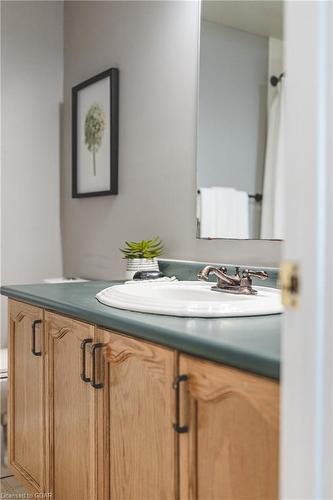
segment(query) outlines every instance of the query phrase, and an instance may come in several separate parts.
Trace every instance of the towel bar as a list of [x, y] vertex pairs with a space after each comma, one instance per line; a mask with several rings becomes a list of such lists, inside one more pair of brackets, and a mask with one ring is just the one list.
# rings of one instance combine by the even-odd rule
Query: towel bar
[[[263, 198], [263, 195], [259, 193], [255, 193], [257, 194], [248, 194], [248, 197], [251, 199], [253, 199], [257, 202], [261, 202]], [[200, 194], [200, 189], [198, 189], [197, 192], [197, 194]]]

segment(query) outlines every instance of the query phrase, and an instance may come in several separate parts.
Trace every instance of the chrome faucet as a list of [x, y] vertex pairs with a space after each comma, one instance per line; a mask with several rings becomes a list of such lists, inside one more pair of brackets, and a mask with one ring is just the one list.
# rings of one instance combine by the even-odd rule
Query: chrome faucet
[[210, 275], [212, 274], [217, 277], [217, 282], [215, 286], [212, 286], [212, 290], [228, 293], [250, 295], [255, 295], [259, 292], [252, 288], [252, 278], [263, 280], [267, 279], [268, 275], [265, 271], [253, 271], [248, 269], [244, 269], [241, 274], [239, 266], [235, 268], [235, 275], [231, 276], [227, 274], [227, 268], [223, 267], [217, 268], [217, 267], [208, 265], [201, 270], [197, 275], [198, 279], [208, 281]]

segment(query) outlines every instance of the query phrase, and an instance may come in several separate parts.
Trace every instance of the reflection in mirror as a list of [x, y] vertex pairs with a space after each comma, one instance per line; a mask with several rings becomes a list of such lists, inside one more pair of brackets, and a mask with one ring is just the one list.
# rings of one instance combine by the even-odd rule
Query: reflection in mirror
[[201, 238], [283, 239], [282, 187], [283, 135], [283, 107], [285, 76], [283, 56], [283, 2], [271, 0], [263, 1], [215, 1], [202, 1], [201, 8], [198, 120], [197, 167], [197, 236]]

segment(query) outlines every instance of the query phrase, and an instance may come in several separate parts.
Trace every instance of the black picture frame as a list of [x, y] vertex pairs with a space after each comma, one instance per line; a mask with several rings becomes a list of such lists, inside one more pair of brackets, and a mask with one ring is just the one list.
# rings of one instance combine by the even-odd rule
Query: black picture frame
[[[116, 68], [111, 68], [77, 85], [72, 88], [72, 198], [81, 198], [99, 196], [118, 195], [118, 162], [119, 106], [119, 70]], [[78, 189], [78, 95], [81, 90], [105, 78], [109, 78], [110, 82], [110, 107], [109, 111], [110, 121], [110, 185], [109, 189], [103, 191], [89, 192], [79, 192]]]

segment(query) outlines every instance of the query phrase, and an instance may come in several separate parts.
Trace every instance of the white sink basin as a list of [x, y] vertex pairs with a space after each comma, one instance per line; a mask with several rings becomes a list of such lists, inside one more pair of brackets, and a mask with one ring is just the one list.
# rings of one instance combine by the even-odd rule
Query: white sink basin
[[258, 291], [258, 295], [237, 295], [213, 291], [211, 289], [212, 283], [208, 283], [188, 281], [178, 282], [149, 282], [132, 283], [112, 286], [103, 290], [95, 296], [102, 303], [109, 306], [132, 311], [165, 315], [189, 317], [233, 317], [277, 314], [282, 312], [281, 295], [278, 289], [257, 286], [253, 287]]

